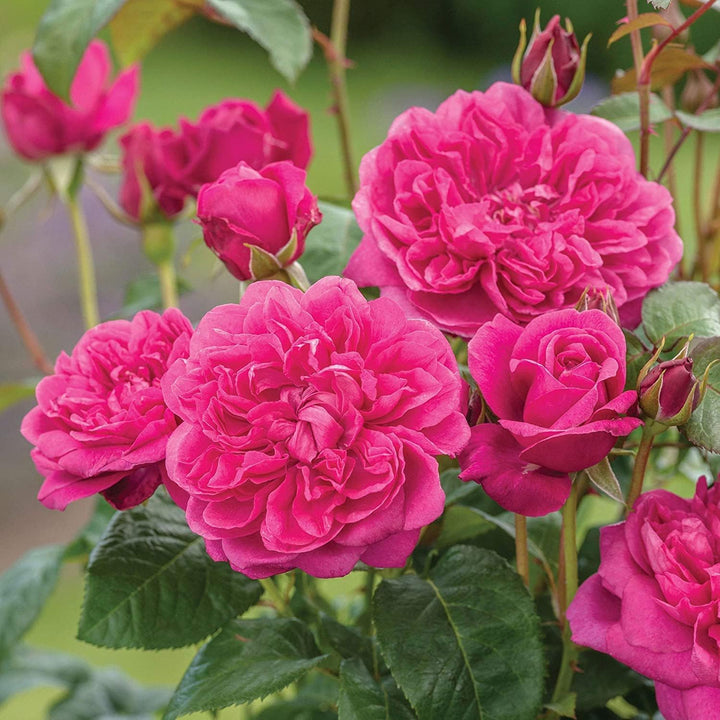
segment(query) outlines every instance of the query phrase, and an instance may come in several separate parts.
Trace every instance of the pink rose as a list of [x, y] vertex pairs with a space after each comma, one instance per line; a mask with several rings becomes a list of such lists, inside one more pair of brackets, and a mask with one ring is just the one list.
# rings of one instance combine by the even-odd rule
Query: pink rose
[[322, 220], [316, 199], [305, 185], [306, 172], [286, 160], [268, 165], [258, 172], [244, 162], [224, 172], [215, 182], [203, 186], [198, 195], [197, 214], [203, 229], [204, 240], [237, 279], [244, 281], [257, 278], [251, 269], [251, 252], [249, 246], [254, 246], [277, 259], [277, 265], [273, 272], [289, 265], [303, 253], [306, 234]]
[[239, 304], [216, 307], [202, 319], [192, 339], [189, 358], [174, 363], [161, 383], [169, 407], [185, 421], [170, 438], [167, 463], [173, 497], [185, 508], [190, 529], [204, 537], [210, 556], [251, 577], [260, 578], [298, 568], [318, 577], [345, 576], [359, 560], [377, 567], [402, 567], [416, 544], [421, 528], [440, 516], [444, 502], [435, 455], [458, 453], [470, 434], [461, 410], [464, 387], [451, 349], [441, 333], [424, 321], [409, 320], [391, 300], [366, 301], [351, 281], [326, 276], [304, 293], [276, 280], [251, 284]]
[[641, 302], [647, 292], [665, 281], [682, 254], [682, 242], [673, 229], [674, 217], [669, 191], [637, 174], [632, 145], [617, 127], [599, 118], [546, 110], [521, 87], [496, 82], [486, 93], [457, 91], [434, 112], [414, 107], [396, 118], [385, 141], [363, 158], [360, 169], [361, 188], [352, 204], [365, 235], [344, 273], [362, 286], [377, 285], [414, 316], [426, 317], [443, 330], [469, 338], [498, 312], [523, 325], [549, 310], [573, 307], [586, 288], [610, 288], [625, 326], [639, 324]]
[[[149, 123], [137, 124], [120, 139], [123, 156], [123, 180], [120, 192], [120, 201], [123, 208], [132, 218], [140, 219], [158, 209], [165, 217], [172, 217], [181, 211], [188, 196], [195, 196], [203, 184], [215, 181], [222, 172], [243, 162], [258, 170], [273, 162], [287, 160], [302, 168], [306, 168], [312, 154], [308, 113], [293, 103], [281, 91], [276, 91], [266, 109], [262, 110], [254, 103], [246, 100], [228, 99], [206, 109], [196, 123], [181, 118], [179, 131], [169, 128], [154, 129]], [[152, 193], [152, 198], [143, 199], [143, 174]]]
[[478, 481], [490, 496], [507, 510], [531, 516], [542, 515], [558, 509], [566, 501], [571, 485], [569, 473], [591, 467], [607, 456], [618, 438], [627, 435], [642, 423], [636, 418], [622, 417], [635, 403], [637, 396], [634, 391], [624, 391], [626, 346], [623, 333], [610, 317], [600, 310], [581, 312], [571, 309], [551, 312], [534, 319], [524, 328], [499, 315], [480, 329], [469, 343], [469, 368], [486, 403], [498, 419], [498, 424], [482, 424], [472, 427], [470, 442], [460, 456], [461, 479]]
[[666, 720], [720, 720], [720, 584], [717, 579], [720, 562], [720, 483], [708, 490], [705, 478], [700, 478], [694, 498], [687, 500], [660, 489], [642, 494], [625, 522], [601, 529], [601, 560], [599, 571], [582, 585], [567, 612], [573, 641], [608, 654], [655, 681], [658, 705]]
[[162, 316], [148, 310], [138, 313], [132, 321], [116, 320], [103, 323], [87, 331], [69, 356], [63, 353], [56, 359], [55, 374], [41, 379], [36, 392], [38, 405], [25, 416], [21, 429], [23, 436], [35, 446], [31, 454], [38, 471], [46, 478], [37, 496], [46, 507], [62, 510], [71, 502], [99, 492], [117, 509], [127, 509], [147, 500], [165, 476], [165, 454], [168, 438], [177, 425], [177, 420], [163, 400], [160, 381], [170, 362], [187, 355], [192, 326], [179, 310], [169, 309]]
[[96, 148], [109, 130], [126, 122], [132, 114], [138, 90], [139, 69], [135, 65], [120, 73], [114, 82], [110, 82], [111, 65], [107, 46], [99, 40], [92, 40], [80, 63], [70, 89], [71, 106], [49, 90], [34, 64], [30, 52], [21, 54], [21, 70], [7, 76], [0, 98], [0, 107], [8, 139], [15, 151], [24, 158], [35, 161], [59, 154], [87, 152]]

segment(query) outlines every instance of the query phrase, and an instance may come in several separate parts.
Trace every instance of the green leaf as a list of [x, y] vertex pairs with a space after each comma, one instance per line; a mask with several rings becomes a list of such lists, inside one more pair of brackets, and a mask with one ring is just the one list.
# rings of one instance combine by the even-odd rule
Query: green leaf
[[312, 36], [309, 22], [301, 8], [294, 0], [206, 0], [206, 5], [223, 19], [249, 35], [269, 53], [271, 63], [288, 81], [293, 82], [308, 62], [312, 53]]
[[126, 0], [52, 0], [40, 21], [33, 47], [33, 58], [48, 87], [59, 96], [68, 101], [71, 84], [82, 57], [90, 41], [103, 26], [118, 12]]
[[38, 380], [36, 379], [30, 379], [15, 383], [0, 384], [0, 413], [17, 403], [23, 400], [34, 396]]
[[320, 642], [325, 642], [343, 658], [358, 658], [369, 669], [373, 669], [373, 642], [371, 638], [363, 634], [356, 629], [339, 622], [325, 613], [321, 612], [318, 617], [320, 626]]
[[576, 706], [576, 693], [568, 693], [559, 700], [545, 705], [545, 708], [549, 709], [555, 712], [559, 717], [576, 718], [575, 708]]
[[261, 619], [231, 621], [220, 634], [203, 647], [194, 658], [174, 694], [165, 715], [165, 720], [171, 720], [191, 712], [210, 711], [259, 699], [278, 691], [299, 678], [327, 657], [319, 652], [308, 626], [293, 618], [265, 618]]
[[[640, 109], [638, 92], [634, 91], [617, 94], [602, 101], [592, 109], [591, 114], [611, 121], [626, 133], [640, 128]], [[657, 95], [651, 93], [650, 100], [650, 123], [659, 123], [670, 119], [674, 116], [672, 112]]]
[[183, 511], [163, 492], [158, 492], [145, 505], [117, 514], [91, 555], [87, 571], [85, 599], [78, 632], [79, 639], [102, 647], [156, 649], [186, 646], [201, 641], [231, 618], [241, 614], [259, 599], [261, 592], [260, 584], [234, 571], [226, 564], [213, 561], [206, 553], [203, 540], [188, 528]]
[[662, 337], [666, 338], [665, 347], [667, 351], [679, 340], [693, 334], [697, 337], [711, 337], [720, 335], [720, 299], [715, 291], [708, 285], [698, 282], [669, 282], [661, 287], [650, 292], [643, 301], [642, 314], [643, 327], [649, 339], [657, 345]]
[[543, 689], [544, 664], [540, 639], [540, 624], [531, 599], [520, 579], [504, 560], [491, 551], [457, 545], [441, 558], [426, 580], [412, 575], [383, 581], [374, 594], [373, 610], [379, 645], [396, 681], [410, 701], [420, 720], [443, 720], [447, 718], [509, 720], [532, 720], [539, 708]]
[[296, 696], [287, 701], [279, 700], [257, 714], [253, 714], [253, 720], [338, 720], [337, 710], [338, 690], [338, 682], [337, 678], [318, 673], [312, 673], [298, 683], [299, 688]]
[[[141, 310], [149, 309], [157, 311], [161, 310], [163, 305], [162, 292], [158, 276], [154, 274], [140, 276], [127, 285], [123, 302], [123, 306], [117, 316], [126, 318], [131, 317]], [[179, 297], [192, 290], [192, 286], [182, 278], [178, 277], [176, 287]]]
[[17, 562], [0, 576], [0, 658], [7, 654], [33, 624], [56, 585], [63, 554], [63, 546], [51, 545], [36, 548], [28, 552]]
[[377, 682], [370, 674], [366, 666], [357, 658], [343, 660], [340, 667], [340, 690], [338, 708], [338, 720], [416, 720], [416, 716], [391, 677], [382, 682]]
[[715, 108], [706, 111], [698, 115], [687, 113], [679, 110], [675, 113], [682, 123], [684, 125], [699, 131], [708, 132], [720, 132], [720, 108]]
[[93, 514], [88, 522], [69, 545], [65, 549], [64, 559], [69, 560], [88, 555], [99, 542], [107, 527], [116, 512], [114, 508], [107, 503], [101, 496], [98, 496]]
[[672, 28], [672, 24], [665, 18], [661, 15], [656, 13], [644, 13], [637, 16], [634, 20], [627, 22], [623, 22], [611, 35], [607, 43], [608, 47], [621, 38], [628, 35], [634, 31], [659, 25], [663, 25]]
[[[705, 395], [702, 401], [691, 417], [684, 429], [689, 440], [694, 444], [720, 454], [720, 363], [716, 363], [709, 371]], [[694, 361], [693, 372], [697, 378], [701, 378], [712, 361], [720, 358], [720, 337], [715, 337], [695, 343], [690, 353]]]
[[575, 693], [577, 698], [576, 706], [578, 710], [583, 711], [604, 707], [608, 701], [615, 697], [623, 695], [643, 684], [644, 679], [629, 668], [608, 655], [588, 649], [583, 648], [579, 656], [578, 663], [579, 672], [573, 673], [572, 689]]
[[323, 215], [322, 222], [310, 231], [306, 239], [304, 252], [300, 260], [311, 283], [329, 275], [341, 275], [352, 253], [358, 245], [363, 236], [352, 210], [320, 201], [319, 207]]

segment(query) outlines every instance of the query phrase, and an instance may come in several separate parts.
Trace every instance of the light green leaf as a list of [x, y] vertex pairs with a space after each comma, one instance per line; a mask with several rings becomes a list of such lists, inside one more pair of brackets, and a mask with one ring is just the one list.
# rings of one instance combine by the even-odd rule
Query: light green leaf
[[186, 646], [201, 641], [231, 618], [240, 615], [259, 599], [261, 592], [259, 584], [234, 571], [226, 564], [213, 561], [206, 553], [203, 540], [188, 528], [183, 511], [174, 504], [164, 492], [157, 492], [145, 505], [117, 514], [91, 555], [87, 571], [85, 598], [78, 634], [80, 640], [104, 647], [138, 647], [154, 649]]
[[320, 201], [319, 207], [323, 215], [322, 222], [310, 231], [306, 239], [304, 252], [300, 260], [311, 283], [329, 275], [341, 275], [350, 257], [362, 238], [363, 234], [358, 225], [352, 210]]
[[[610, 97], [602, 101], [592, 109], [591, 114], [611, 121], [626, 133], [640, 128], [640, 110], [638, 92], [625, 92]], [[672, 112], [656, 94], [650, 94], [650, 123], [659, 123], [668, 120], [673, 116]]]
[[126, 0], [52, 0], [40, 21], [33, 47], [33, 56], [35, 63], [50, 89], [64, 99], [69, 100], [70, 88], [77, 68], [90, 41], [105, 24], [118, 12]]
[[[120, 317], [131, 317], [141, 310], [149, 309], [157, 311], [161, 310], [163, 305], [161, 288], [158, 276], [154, 274], [142, 275], [130, 282], [126, 288], [122, 308], [118, 315]], [[192, 286], [180, 276], [176, 278], [176, 292], [181, 296], [192, 290]]]
[[698, 115], [677, 110], [676, 115], [684, 125], [699, 131], [716, 133], [720, 131], [720, 108], [715, 108], [706, 111]]
[[301, 8], [294, 0], [207, 0], [206, 4], [222, 18], [249, 35], [269, 53], [271, 64], [289, 81], [294, 81], [310, 59], [312, 52], [312, 37], [309, 22]]
[[533, 720], [540, 705], [543, 690], [544, 662], [540, 637], [540, 622], [530, 597], [520, 579], [504, 560], [491, 551], [457, 545], [441, 558], [427, 579], [412, 575], [383, 581], [374, 593], [373, 612], [379, 645], [396, 681], [410, 701], [420, 720], [444, 720], [449, 717], [470, 720]]
[[63, 546], [51, 545], [36, 548], [28, 552], [17, 562], [0, 576], [0, 658], [7, 654], [33, 624], [56, 585], [63, 554]]
[[662, 337], [666, 338], [665, 347], [669, 351], [677, 341], [693, 334], [697, 337], [712, 337], [720, 335], [720, 299], [715, 291], [708, 285], [698, 282], [669, 282], [661, 287], [650, 292], [645, 298], [642, 309], [642, 323], [648, 337], [656, 346]]
[[673, 0], [647, 0], [656, 9], [667, 9], [670, 4]]
[[192, 712], [211, 711], [234, 705], [250, 702], [276, 692], [301, 677], [328, 656], [320, 653], [309, 629], [299, 620], [292, 618], [264, 618], [260, 619], [231, 621], [222, 632], [201, 649], [186, 672], [172, 698], [164, 718], [170, 720]]
[[[709, 370], [705, 395], [702, 401], [691, 417], [684, 429], [689, 440], [694, 444], [720, 454], [720, 363], [716, 363]], [[693, 372], [697, 378], [702, 378], [709, 364], [720, 357], [720, 337], [715, 337], [695, 343], [690, 354], [694, 361]]]
[[16, 383], [0, 384], [0, 412], [27, 398], [34, 397], [38, 379], [29, 379]]
[[619, 482], [611, 466], [607, 457], [595, 465], [584, 470], [593, 485], [614, 500], [623, 504], [625, 499]]

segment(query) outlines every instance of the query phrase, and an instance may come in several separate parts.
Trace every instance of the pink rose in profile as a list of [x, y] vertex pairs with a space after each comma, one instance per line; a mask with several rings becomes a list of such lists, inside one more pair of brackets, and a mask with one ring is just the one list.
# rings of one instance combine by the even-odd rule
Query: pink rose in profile
[[[273, 162], [287, 160], [303, 169], [307, 167], [312, 153], [308, 113], [293, 103], [281, 91], [276, 91], [265, 110], [248, 100], [228, 99], [206, 109], [195, 123], [181, 118], [179, 131], [169, 128], [154, 129], [149, 123], [139, 123], [120, 139], [123, 158], [123, 180], [120, 192], [120, 201], [124, 211], [137, 220], [154, 211], [168, 217], [178, 214], [183, 208], [186, 198], [196, 196], [201, 186], [216, 180], [222, 172], [243, 162], [258, 170]], [[151, 198], [143, 198], [143, 174], [152, 194]]]
[[133, 66], [120, 73], [114, 81], [110, 82], [111, 62], [106, 44], [94, 39], [89, 45], [79, 65], [70, 89], [70, 105], [49, 90], [37, 69], [29, 52], [21, 55], [21, 70], [7, 76], [0, 97], [0, 107], [8, 140], [17, 153], [28, 160], [37, 161], [59, 154], [87, 152], [97, 147], [109, 130], [126, 122], [132, 114], [138, 90], [139, 67]]
[[622, 331], [607, 314], [599, 310], [578, 311], [571, 309], [551, 312], [534, 319], [524, 328], [499, 315], [480, 329], [469, 343], [469, 368], [487, 405], [498, 418], [498, 424], [485, 423], [472, 427], [470, 442], [460, 456], [461, 479], [478, 481], [490, 496], [507, 510], [531, 516], [542, 515], [558, 509], [566, 501], [571, 485], [569, 474], [593, 466], [607, 456], [618, 438], [628, 434], [642, 423], [636, 418], [622, 417], [636, 403], [636, 391], [624, 391], [626, 345]]
[[655, 681], [659, 708], [666, 720], [720, 720], [720, 584], [717, 577], [720, 564], [720, 483], [708, 489], [705, 479], [701, 477], [693, 499], [684, 499], [660, 489], [642, 494], [625, 522], [602, 528], [600, 538], [601, 562], [598, 572], [583, 583], [567, 612], [573, 641], [608, 654]]
[[396, 118], [385, 141], [363, 158], [360, 169], [360, 189], [352, 205], [365, 235], [344, 273], [362, 286], [374, 285], [400, 303], [411, 316], [428, 318], [443, 330], [468, 338], [499, 313], [522, 325], [551, 310], [573, 307], [587, 288], [610, 288], [624, 325], [638, 325], [642, 300], [649, 290], [664, 283], [682, 254], [682, 244], [673, 227], [674, 215], [668, 190], [643, 178], [636, 170], [632, 145], [617, 127], [599, 118], [546, 110], [522, 87], [497, 82], [486, 93], [457, 91], [434, 112], [414, 107]]
[[322, 220], [316, 199], [305, 185], [306, 172], [287, 161], [273, 163], [258, 171], [244, 163], [225, 171], [215, 182], [203, 186], [198, 195], [197, 214], [203, 229], [203, 239], [238, 280], [262, 279], [255, 276], [251, 268], [251, 251], [249, 246], [254, 246], [277, 259], [277, 266], [267, 271], [268, 276], [296, 260], [303, 253], [306, 234]]
[[239, 304], [216, 307], [202, 319], [192, 339], [188, 359], [175, 362], [161, 383], [168, 406], [184, 420], [169, 440], [167, 459], [171, 494], [184, 507], [191, 530], [204, 537], [210, 556], [251, 577], [260, 578], [298, 568], [318, 577], [345, 576], [359, 560], [377, 567], [402, 567], [416, 544], [421, 528], [440, 516], [444, 502], [435, 455], [458, 453], [470, 434], [460, 407], [464, 389], [451, 348], [440, 332], [424, 321], [408, 320], [392, 300], [366, 301], [352, 282], [327, 276], [304, 293], [276, 280], [252, 283]]
[[21, 429], [23, 436], [35, 446], [31, 454], [38, 471], [46, 478], [37, 497], [49, 508], [62, 510], [71, 502], [100, 492], [113, 507], [122, 510], [138, 505], [150, 496], [165, 477], [165, 454], [168, 438], [177, 425], [177, 419], [164, 403], [160, 382], [170, 362], [187, 355], [192, 326], [179, 310], [169, 309], [162, 315], [149, 311], [139, 312], [132, 321], [116, 320], [103, 323], [87, 331], [69, 356], [63, 353], [57, 359], [55, 373], [42, 379], [36, 390], [38, 405], [24, 417]]

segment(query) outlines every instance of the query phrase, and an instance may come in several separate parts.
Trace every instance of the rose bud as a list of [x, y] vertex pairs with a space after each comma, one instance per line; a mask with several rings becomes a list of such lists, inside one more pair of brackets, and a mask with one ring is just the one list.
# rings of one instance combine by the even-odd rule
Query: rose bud
[[717, 90], [715, 88], [713, 83], [702, 70], [695, 70], [688, 73], [684, 88], [680, 97], [680, 106], [686, 112], [695, 114], [702, 107], [705, 109], [716, 108], [720, 103]]
[[533, 32], [528, 43], [526, 39], [526, 25], [524, 19], [520, 25], [521, 38], [512, 63], [512, 73], [514, 82], [522, 86], [531, 93], [533, 97], [546, 107], [555, 107], [567, 103], [578, 95], [584, 81], [587, 50], [590, 34], [586, 38], [580, 48], [570, 20], [566, 18], [565, 29], [561, 28], [559, 15], [555, 15], [543, 30], [540, 29], [540, 13], [539, 8], [535, 16]]
[[[654, 25], [651, 31], [653, 38], [659, 42], [663, 41], [672, 33], [674, 29], [682, 25], [686, 21], [686, 17], [680, 8], [678, 0], [671, 0], [670, 4], [666, 8], [656, 10], [659, 15], [669, 22], [669, 25], [661, 24]], [[677, 41], [685, 43], [689, 40], [689, 28], [685, 28], [677, 37]]]
[[138, 91], [138, 66], [133, 66], [120, 73], [114, 81], [110, 81], [111, 64], [108, 49], [102, 41], [94, 40], [88, 47], [78, 67], [70, 89], [70, 105], [53, 93], [47, 86], [35, 65], [29, 51], [21, 55], [21, 69], [7, 76], [0, 98], [0, 110], [8, 139], [15, 152], [27, 160], [38, 161], [59, 154], [87, 152], [97, 147], [109, 130], [126, 122], [132, 113]]
[[686, 424], [699, 404], [702, 396], [701, 383], [692, 372], [693, 360], [689, 357], [682, 357], [662, 362], [651, 369], [640, 381], [638, 388], [640, 408], [647, 417], [665, 426], [673, 426]]
[[273, 276], [280, 270], [289, 266], [303, 253], [306, 234], [322, 219], [316, 199], [305, 185], [306, 172], [287, 161], [273, 163], [258, 171], [243, 162], [221, 174], [217, 180], [202, 187], [198, 195], [198, 215], [206, 244], [222, 261], [233, 275], [241, 281], [256, 280]]
[[600, 288], [589, 287], [584, 290], [582, 295], [576, 304], [575, 309], [581, 312], [594, 309], [600, 310], [610, 317], [616, 324], [621, 325], [618, 309], [611, 292], [609, 288], [600, 289]]

